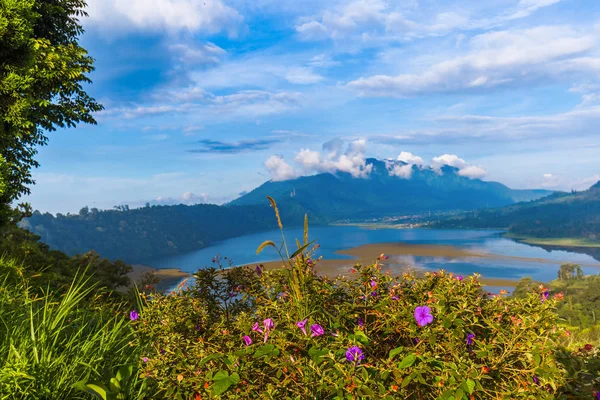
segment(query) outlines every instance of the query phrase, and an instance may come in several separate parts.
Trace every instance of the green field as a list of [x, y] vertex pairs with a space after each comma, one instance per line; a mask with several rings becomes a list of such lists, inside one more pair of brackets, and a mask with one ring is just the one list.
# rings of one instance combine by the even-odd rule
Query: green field
[[577, 247], [600, 248], [600, 241], [596, 241], [584, 238], [538, 238], [534, 237], [517, 235], [507, 233], [502, 236], [508, 238], [513, 239], [523, 243], [538, 245], [544, 245], [562, 247]]

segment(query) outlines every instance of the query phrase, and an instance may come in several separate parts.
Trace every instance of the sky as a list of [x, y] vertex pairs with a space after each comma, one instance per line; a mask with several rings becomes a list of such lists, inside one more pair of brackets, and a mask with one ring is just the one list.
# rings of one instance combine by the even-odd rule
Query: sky
[[[106, 209], [116, 205], [225, 203], [271, 179], [278, 181], [321, 172], [345, 171], [361, 178], [369, 178], [365, 158], [396, 159], [423, 166], [454, 165], [463, 176], [501, 182], [512, 188], [585, 189], [600, 179], [600, 2], [596, 0], [338, 0], [326, 1], [308, 0], [87, 0], [89, 17], [81, 21], [86, 31], [80, 42], [97, 61], [87, 91], [106, 107], [94, 116], [99, 124], [49, 132], [49, 145], [39, 149], [40, 168], [34, 171], [35, 185], [26, 200], [42, 212], [75, 212], [84, 206]], [[410, 180], [407, 170], [397, 167], [389, 173]]]

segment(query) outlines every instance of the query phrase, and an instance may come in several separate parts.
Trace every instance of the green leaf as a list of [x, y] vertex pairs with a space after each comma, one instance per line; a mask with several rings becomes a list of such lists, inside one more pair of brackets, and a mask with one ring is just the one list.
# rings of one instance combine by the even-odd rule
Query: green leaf
[[112, 392], [113, 392], [117, 393], [121, 391], [121, 387], [120, 383], [115, 377], [111, 378], [109, 384], [111, 393]]
[[96, 397], [97, 398], [103, 400], [108, 400], [108, 390], [105, 388], [99, 385], [90, 383], [86, 384], [81, 382], [81, 386], [79, 386], [79, 382], [76, 387], [81, 390]]
[[407, 386], [412, 380], [416, 375], [417, 374], [413, 372], [413, 373], [404, 378], [403, 378], [401, 386], [403, 388]]
[[275, 346], [271, 344], [267, 344], [260, 347], [256, 350], [254, 354], [254, 358], [257, 358], [270, 355], [278, 355], [279, 351]]
[[459, 390], [458, 388], [454, 394], [454, 396], [456, 400], [460, 400], [464, 398], [465, 397], [464, 392], [463, 390], [459, 388]]
[[116, 376], [117, 380], [122, 381], [127, 379], [132, 376], [133, 370], [133, 365], [124, 365], [119, 367]]
[[475, 382], [471, 379], [467, 379], [466, 384], [468, 393], [471, 394], [473, 393], [475, 386]]
[[396, 355], [400, 353], [404, 350], [403, 346], [402, 346], [395, 348], [391, 350], [390, 349], [389, 355], [389, 359], [393, 359]]
[[228, 371], [218, 371], [213, 378], [213, 383], [212, 388], [214, 396], [219, 396], [225, 392], [233, 385], [239, 382], [239, 376], [233, 379], [229, 375]]
[[217, 359], [222, 357], [223, 355], [218, 353], [214, 353], [202, 359], [199, 364], [201, 366], [212, 360]]
[[259, 245], [259, 246], [256, 251], [257, 256], [259, 254], [260, 254], [265, 247], [270, 246], [276, 248], [275, 242], [268, 240]]
[[410, 354], [407, 356], [399, 363], [398, 368], [401, 369], [407, 368], [413, 365], [416, 360], [416, 355], [414, 354]]
[[316, 362], [320, 361], [322, 357], [329, 353], [330, 352], [326, 349], [321, 349], [315, 346], [314, 346], [310, 348], [308, 353], [311, 358]]
[[314, 241], [311, 242], [306, 244], [301, 247], [293, 253], [290, 257], [291, 258], [293, 258], [299, 254], [303, 251], [308, 247], [314, 243]]
[[358, 341], [363, 344], [367, 344], [369, 343], [369, 339], [363, 331], [358, 330], [354, 332], [354, 338]]

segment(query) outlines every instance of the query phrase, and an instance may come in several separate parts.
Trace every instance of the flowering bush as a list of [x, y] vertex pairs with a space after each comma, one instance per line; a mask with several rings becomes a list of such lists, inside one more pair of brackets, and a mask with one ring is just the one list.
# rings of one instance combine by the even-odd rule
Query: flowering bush
[[478, 398], [552, 398], [564, 384], [563, 372], [554, 361], [553, 349], [562, 331], [558, 328], [554, 311], [556, 299], [548, 297], [544, 288], [524, 299], [485, 295], [477, 275], [465, 278], [441, 271], [418, 278], [410, 273], [395, 278], [380, 272], [386, 258], [383, 254], [370, 266], [356, 265], [348, 276], [331, 279], [315, 274], [318, 261], [312, 258], [314, 249], [306, 237], [281, 269], [266, 271], [261, 267], [224, 269], [217, 257], [214, 268], [198, 271], [194, 285], [176, 293], [145, 296], [145, 305], [134, 321], [141, 358], [141, 374], [157, 388], [156, 398], [182, 399], [229, 398], [247, 399], [258, 398], [389, 398], [449, 399]]

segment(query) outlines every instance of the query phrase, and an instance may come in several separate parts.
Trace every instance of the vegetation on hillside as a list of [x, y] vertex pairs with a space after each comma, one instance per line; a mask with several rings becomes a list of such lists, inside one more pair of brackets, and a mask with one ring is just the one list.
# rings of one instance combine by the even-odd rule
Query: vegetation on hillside
[[506, 228], [510, 234], [516, 237], [549, 238], [570, 238], [583, 239], [588, 246], [594, 243], [600, 245], [600, 182], [585, 191], [569, 193], [560, 193], [538, 200], [526, 203], [521, 203], [503, 208], [475, 211], [462, 214], [435, 223], [435, 227], [460, 228]]
[[[247, 234], [278, 228], [270, 217], [272, 210], [267, 205], [225, 207], [206, 204], [200, 204], [192, 206], [150, 206], [134, 209], [123, 206], [118, 209], [101, 211], [84, 207], [78, 214], [54, 216], [48, 213], [43, 214], [36, 212], [29, 218], [22, 221], [20, 226], [40, 236], [42, 241], [51, 247], [72, 255], [94, 250], [103, 256], [112, 259], [123, 259], [128, 262], [138, 262], [166, 255], [170, 255], [203, 248], [217, 241]], [[302, 220], [303, 210], [292, 209], [284, 213], [284, 217], [297, 221]], [[323, 222], [322, 219], [315, 218], [316, 222]]]

